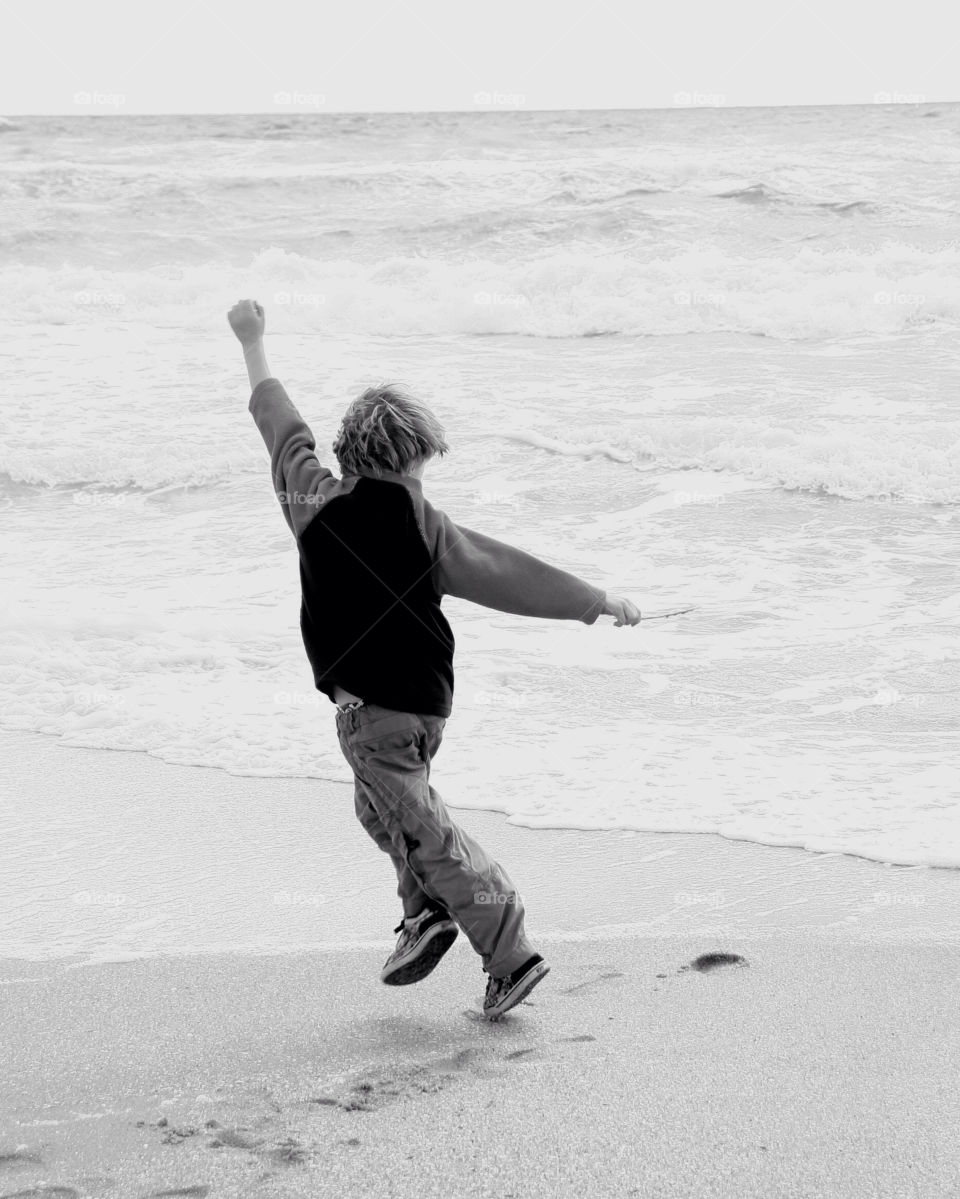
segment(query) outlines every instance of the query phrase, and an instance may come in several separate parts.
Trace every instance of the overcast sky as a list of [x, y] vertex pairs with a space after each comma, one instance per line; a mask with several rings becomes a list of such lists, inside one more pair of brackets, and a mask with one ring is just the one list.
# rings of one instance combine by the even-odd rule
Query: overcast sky
[[728, 3], [664, 0], [489, 0], [481, 4], [451, 0], [322, 0], [308, 5], [281, 0], [188, 0], [49, 3], [44, 0], [2, 0], [0, 113], [358, 111], [673, 107], [679, 104], [779, 105], [957, 101], [960, 24], [947, 0], [885, 6], [866, 0], [732, 0]]

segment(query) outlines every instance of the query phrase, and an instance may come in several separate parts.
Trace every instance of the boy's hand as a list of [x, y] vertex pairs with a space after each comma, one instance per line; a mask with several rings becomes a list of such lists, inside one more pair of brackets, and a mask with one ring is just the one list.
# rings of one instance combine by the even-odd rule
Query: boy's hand
[[255, 301], [247, 299], [239, 301], [227, 314], [229, 323], [235, 334], [245, 348], [261, 340], [265, 330], [265, 313], [261, 305]]
[[601, 615], [613, 615], [615, 619], [614, 626], [619, 627], [625, 624], [635, 625], [641, 621], [641, 611], [629, 600], [607, 592]]

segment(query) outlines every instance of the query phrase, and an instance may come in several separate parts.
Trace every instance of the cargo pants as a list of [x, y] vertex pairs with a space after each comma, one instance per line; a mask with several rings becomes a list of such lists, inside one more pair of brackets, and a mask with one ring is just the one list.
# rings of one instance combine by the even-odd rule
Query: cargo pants
[[524, 908], [510, 877], [472, 838], [454, 823], [441, 797], [429, 783], [431, 761], [441, 742], [446, 718], [402, 712], [365, 702], [337, 705], [336, 724], [341, 750], [355, 777], [355, 808], [358, 819], [379, 848], [390, 855], [399, 880], [398, 893], [405, 917], [416, 915], [427, 906], [444, 908], [466, 935], [489, 975], [499, 978], [512, 972], [535, 952], [524, 932]]

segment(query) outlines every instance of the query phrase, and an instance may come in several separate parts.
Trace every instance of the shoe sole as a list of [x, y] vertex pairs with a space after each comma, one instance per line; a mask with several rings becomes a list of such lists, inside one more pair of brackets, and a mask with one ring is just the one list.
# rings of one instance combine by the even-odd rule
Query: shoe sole
[[452, 922], [443, 922], [433, 926], [425, 932], [423, 937], [410, 951], [408, 955], [387, 967], [381, 972], [380, 981], [387, 985], [407, 985], [418, 981], [430, 974], [457, 938], [459, 928]]
[[520, 1003], [530, 992], [550, 971], [550, 967], [545, 962], [540, 962], [524, 975], [496, 1006], [489, 1008], [484, 1007], [484, 1014], [488, 1019], [495, 1020]]

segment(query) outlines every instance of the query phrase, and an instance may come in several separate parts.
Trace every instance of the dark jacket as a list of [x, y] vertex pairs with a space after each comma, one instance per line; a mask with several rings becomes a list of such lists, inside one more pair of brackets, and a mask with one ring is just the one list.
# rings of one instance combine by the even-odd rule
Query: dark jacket
[[419, 479], [394, 473], [335, 476], [317, 460], [313, 436], [279, 381], [270, 377], [254, 389], [248, 406], [270, 453], [274, 488], [298, 546], [302, 597], [299, 625], [317, 688], [332, 699], [335, 684], [369, 702], [402, 711], [447, 717], [452, 711], [454, 635], [441, 610], [441, 598], [447, 594], [511, 614], [595, 623], [605, 601], [605, 592], [518, 549], [457, 524], [425, 500]]

